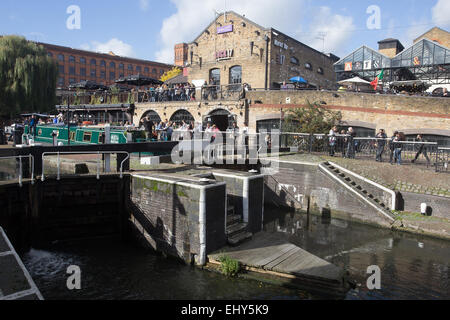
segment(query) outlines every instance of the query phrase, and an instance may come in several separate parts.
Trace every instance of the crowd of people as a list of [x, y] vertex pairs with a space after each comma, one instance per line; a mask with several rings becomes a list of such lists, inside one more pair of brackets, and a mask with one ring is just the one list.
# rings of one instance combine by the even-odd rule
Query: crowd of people
[[157, 86], [153, 86], [144, 91], [140, 91], [143, 95], [143, 100], [147, 100], [149, 102], [156, 102], [179, 101], [196, 101], [196, 87], [188, 83], [186, 84], [178, 84], [170, 86], [165, 84]]
[[[380, 129], [375, 138], [376, 158], [376, 162], [383, 162], [383, 156], [386, 151], [386, 147], [388, 144], [389, 158], [389, 163], [392, 164], [402, 165], [402, 155], [405, 146], [406, 138], [404, 133], [396, 131], [392, 137], [388, 138], [385, 129]], [[342, 158], [354, 159], [359, 146], [359, 141], [356, 140], [356, 131], [351, 127], [347, 130], [338, 131], [338, 129], [335, 125], [330, 131], [329, 136], [329, 156], [334, 157], [338, 151], [342, 152]], [[418, 135], [415, 142], [417, 147], [415, 158], [410, 162], [415, 163], [418, 159], [420, 155], [423, 155], [429, 164], [431, 160], [428, 155], [427, 149], [424, 143], [425, 141], [422, 135]]]

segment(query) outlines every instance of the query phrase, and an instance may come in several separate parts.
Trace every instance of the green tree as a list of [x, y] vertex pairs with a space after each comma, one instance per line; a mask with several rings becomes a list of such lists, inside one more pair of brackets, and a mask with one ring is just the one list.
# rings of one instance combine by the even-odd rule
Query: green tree
[[334, 125], [338, 125], [342, 118], [341, 112], [337, 112], [324, 108], [320, 103], [307, 101], [306, 107], [289, 110], [283, 124], [283, 132], [294, 132], [316, 134], [328, 134], [330, 130]]
[[23, 112], [46, 112], [54, 109], [56, 102], [56, 84], [58, 73], [58, 67], [56, 62], [52, 58], [48, 57], [46, 50], [41, 46], [29, 41], [22, 37], [14, 36], [0, 37], [0, 116], [12, 118]]

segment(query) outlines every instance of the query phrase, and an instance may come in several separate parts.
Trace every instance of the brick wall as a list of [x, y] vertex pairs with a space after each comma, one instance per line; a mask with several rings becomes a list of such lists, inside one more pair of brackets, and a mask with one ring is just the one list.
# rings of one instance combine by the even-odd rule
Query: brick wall
[[[153, 249], [181, 259], [189, 263], [192, 261], [193, 255], [200, 255], [199, 223], [200, 189], [178, 184], [170, 179], [164, 181], [133, 176], [132, 181], [131, 195], [132, 219], [136, 227], [136, 231], [141, 234], [141, 238], [145, 240]], [[207, 243], [206, 252], [209, 253], [219, 249], [226, 243], [225, 234], [225, 198], [226, 188], [223, 184], [206, 190], [206, 237]]]

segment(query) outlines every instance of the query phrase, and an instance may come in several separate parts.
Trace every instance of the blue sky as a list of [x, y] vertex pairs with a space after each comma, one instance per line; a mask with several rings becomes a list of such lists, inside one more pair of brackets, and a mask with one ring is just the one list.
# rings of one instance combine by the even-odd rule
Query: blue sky
[[[95, 51], [113, 51], [117, 54], [158, 61], [173, 63], [173, 44], [180, 42], [191, 42], [214, 18], [214, 10], [222, 12], [226, 8], [242, 14], [259, 24], [268, 27], [272, 26], [319, 50], [323, 49], [323, 42], [317, 38], [321, 32], [325, 33], [325, 50], [343, 56], [364, 44], [377, 49], [377, 42], [385, 38], [392, 37], [400, 39], [405, 46], [409, 46], [414, 38], [436, 25], [445, 29], [450, 30], [450, 0], [402, 0], [392, 1], [382, 0], [358, 1], [342, 0], [338, 1], [312, 0], [174, 0], [167, 1], [145, 0], [110, 1], [104, 0], [1, 0], [0, 21], [0, 34], [17, 34], [25, 36], [27, 39]], [[78, 5], [81, 11], [81, 30], [68, 30], [65, 21], [71, 16], [65, 12], [70, 5]], [[381, 30], [369, 30], [366, 25], [370, 15], [366, 13], [368, 7], [374, 5], [380, 7], [381, 19]]]

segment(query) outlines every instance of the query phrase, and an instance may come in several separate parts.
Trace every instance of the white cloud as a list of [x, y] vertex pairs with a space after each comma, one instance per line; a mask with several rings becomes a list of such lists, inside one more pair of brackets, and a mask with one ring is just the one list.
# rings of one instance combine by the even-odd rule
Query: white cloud
[[[345, 47], [346, 44], [351, 38], [355, 29], [352, 17], [334, 14], [329, 7], [324, 6], [314, 10], [314, 17], [306, 32], [299, 37], [299, 40], [302, 41], [320, 51], [324, 50], [326, 52], [331, 52], [335, 54], [340, 54], [340, 50]], [[318, 39], [321, 35], [325, 35], [325, 44], [322, 39]]]
[[107, 42], [103, 43], [96, 41], [92, 41], [90, 44], [86, 43], [81, 45], [81, 49], [86, 50], [104, 53], [109, 53], [111, 50], [115, 55], [127, 57], [135, 57], [134, 51], [131, 45], [125, 43], [117, 38], [113, 38]]
[[[174, 44], [193, 41], [200, 33], [215, 17], [214, 11], [221, 12], [225, 11], [223, 0], [194, 1], [188, 0], [170, 0], [176, 8], [176, 13], [164, 20], [160, 33], [160, 40], [162, 44], [162, 49], [156, 53], [156, 60], [167, 63], [173, 63], [174, 57]], [[244, 15], [249, 19], [264, 27], [273, 27], [302, 41], [299, 36], [300, 32], [307, 34], [312, 30], [316, 35], [317, 31], [311, 27], [306, 30], [302, 24], [302, 20], [309, 15], [309, 0], [285, 0], [271, 1], [249, 0], [228, 0], [226, 11], [232, 10], [239, 14]], [[319, 14], [326, 14], [326, 16], [316, 17], [314, 26], [329, 33], [326, 48], [331, 49], [341, 41], [345, 40], [351, 35], [347, 32], [353, 25], [352, 18], [336, 15], [332, 15], [329, 8], [319, 10]], [[322, 42], [316, 48], [322, 51]], [[313, 41], [313, 45], [318, 44]]]
[[450, 1], [448, 0], [438, 0], [437, 4], [432, 8], [432, 14], [433, 22], [437, 25], [442, 27], [446, 27], [450, 26]]
[[139, 0], [139, 5], [142, 11], [147, 11], [149, 7], [149, 0]]

